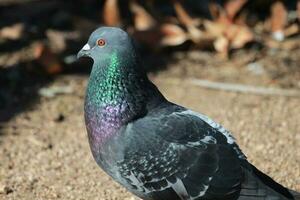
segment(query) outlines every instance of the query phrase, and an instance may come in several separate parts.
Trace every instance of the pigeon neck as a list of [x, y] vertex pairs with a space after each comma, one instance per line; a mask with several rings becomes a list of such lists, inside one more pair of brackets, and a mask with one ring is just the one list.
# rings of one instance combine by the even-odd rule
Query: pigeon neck
[[105, 59], [105, 61], [100, 63], [96, 62], [94, 63], [90, 78], [88, 87], [87, 96], [91, 102], [95, 105], [100, 106], [111, 104], [118, 104], [120, 99], [121, 94], [121, 90], [120, 86], [122, 86], [122, 73], [120, 68], [121, 64], [120, 58], [118, 58], [115, 54], [110, 57], [112, 58]]
[[142, 73], [137, 72], [137, 64], [130, 60], [137, 60], [135, 59], [130, 59], [126, 61], [116, 54], [113, 54], [103, 62], [99, 63], [95, 62], [90, 78], [87, 91], [85, 108], [87, 113], [96, 112], [99, 118], [107, 123], [112, 123], [114, 127], [122, 125], [142, 114], [149, 94], [145, 88], [149, 83], [147, 77]]
[[151, 107], [155, 106], [164, 99], [163, 97], [157, 89], [148, 79], [145, 73], [140, 73], [138, 67], [142, 66], [137, 64], [137, 63], [119, 60], [116, 58], [112, 57], [109, 62], [102, 62], [102, 66], [94, 64], [87, 89], [85, 104], [85, 118], [89, 139], [93, 152], [97, 152], [106, 141], [116, 135], [121, 127], [131, 121], [144, 116]]

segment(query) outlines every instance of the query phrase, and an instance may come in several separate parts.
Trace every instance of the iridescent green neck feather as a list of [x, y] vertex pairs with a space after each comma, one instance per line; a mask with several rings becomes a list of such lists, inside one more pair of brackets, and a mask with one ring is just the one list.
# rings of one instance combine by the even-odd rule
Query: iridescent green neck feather
[[122, 85], [122, 63], [120, 56], [119, 58], [116, 52], [107, 58], [103, 58], [104, 63], [96, 63], [94, 64], [89, 83], [87, 93], [88, 98], [89, 96], [90, 103], [96, 106], [114, 105], [118, 104], [121, 99], [122, 95]]
[[100, 118], [97, 120], [103, 120], [107, 123], [118, 123], [122, 124], [141, 116], [147, 112], [147, 107], [149, 102], [156, 102], [149, 99], [163, 99], [163, 97], [154, 85], [149, 81], [135, 52], [130, 51], [130, 53], [123, 51], [121, 52], [116, 50], [116, 51], [109, 54], [102, 55], [101, 60], [95, 60], [88, 85], [85, 103], [85, 110], [87, 115], [91, 114], [96, 115]]

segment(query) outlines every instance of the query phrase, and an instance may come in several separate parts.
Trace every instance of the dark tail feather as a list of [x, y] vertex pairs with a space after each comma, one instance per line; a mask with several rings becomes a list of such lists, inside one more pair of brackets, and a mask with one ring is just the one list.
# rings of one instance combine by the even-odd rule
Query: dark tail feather
[[255, 166], [251, 165], [254, 173], [260, 180], [262, 182], [267, 186], [282, 195], [289, 199], [294, 199], [293, 196], [288, 189], [284, 187], [262, 172], [258, 170]]
[[288, 189], [276, 182], [271, 178], [259, 170], [254, 166], [251, 164], [253, 172], [260, 180], [262, 182], [267, 186], [277, 192], [289, 199], [294, 199], [293, 195], [292, 195]]
[[300, 193], [292, 190], [289, 190], [290, 192], [293, 196], [295, 200], [300, 200]]
[[276, 199], [285, 200], [300, 200], [299, 197], [297, 197], [293, 194], [287, 189], [259, 170], [254, 166], [247, 162], [243, 163], [243, 164], [245, 171], [245, 178], [241, 186], [241, 190], [239, 199], [237, 200], [272, 200]]

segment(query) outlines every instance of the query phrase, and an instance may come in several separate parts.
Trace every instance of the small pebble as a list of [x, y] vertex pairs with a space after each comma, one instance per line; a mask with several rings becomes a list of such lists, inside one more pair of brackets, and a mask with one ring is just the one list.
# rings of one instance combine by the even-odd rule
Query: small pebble
[[54, 121], [60, 123], [58, 122], [63, 122], [65, 120], [65, 116], [61, 113], [54, 119]]
[[12, 193], [13, 191], [14, 190], [10, 187], [0, 183], [0, 194], [7, 194], [5, 195]]

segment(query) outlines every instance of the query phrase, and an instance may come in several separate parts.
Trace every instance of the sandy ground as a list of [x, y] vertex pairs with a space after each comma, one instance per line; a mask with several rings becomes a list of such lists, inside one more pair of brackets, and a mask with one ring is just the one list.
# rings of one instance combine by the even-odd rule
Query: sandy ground
[[[75, 75], [65, 75], [59, 77], [47, 87], [54, 85], [67, 85], [75, 89], [72, 94], [59, 95], [54, 98], [47, 98], [43, 97], [31, 108], [17, 115], [8, 122], [1, 125], [0, 134], [0, 199], [12, 200], [16, 199], [37, 200], [63, 199], [94, 200], [120, 200], [133, 199], [132, 195], [127, 192], [120, 186], [115, 183], [98, 168], [91, 155], [88, 145], [83, 117], [83, 102], [84, 92], [87, 81], [87, 76]], [[222, 124], [233, 133], [248, 159], [260, 169], [287, 187], [300, 191], [300, 113], [299, 98], [292, 98], [275, 96], [269, 97], [235, 93], [231, 92], [209, 90], [183, 83], [178, 79], [177, 83], [168, 83], [164, 81], [165, 76], [177, 74], [176, 69], [153, 76], [154, 81], [169, 100], [206, 114]]]

